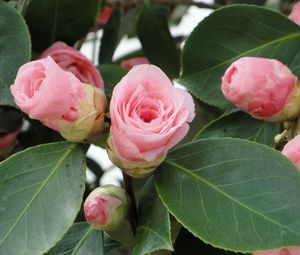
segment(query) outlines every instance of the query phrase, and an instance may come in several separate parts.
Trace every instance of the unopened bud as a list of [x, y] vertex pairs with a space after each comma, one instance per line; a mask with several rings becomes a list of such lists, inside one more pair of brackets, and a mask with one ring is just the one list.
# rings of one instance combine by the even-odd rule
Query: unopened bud
[[94, 189], [87, 198], [84, 204], [84, 211], [85, 217], [88, 223], [94, 228], [98, 230], [107, 231], [112, 231], [118, 228], [123, 222], [126, 219], [129, 207], [129, 200], [125, 192], [122, 188], [112, 185], [105, 185]]
[[228, 100], [241, 110], [247, 112], [253, 117], [258, 119], [262, 119], [273, 122], [279, 122], [297, 117], [300, 113], [300, 90], [298, 87], [296, 76], [291, 72], [289, 68], [277, 60], [264, 58], [252, 57], [244, 57], [234, 62], [226, 71], [222, 79], [222, 84], [221, 89], [226, 99]]

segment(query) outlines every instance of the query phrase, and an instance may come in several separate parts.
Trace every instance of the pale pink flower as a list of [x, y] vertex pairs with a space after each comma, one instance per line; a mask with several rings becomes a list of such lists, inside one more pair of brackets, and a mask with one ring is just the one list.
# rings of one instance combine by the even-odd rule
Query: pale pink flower
[[297, 24], [300, 25], [300, 2], [298, 2], [294, 4], [291, 12], [289, 16], [287, 17], [291, 20]]
[[60, 67], [66, 71], [72, 72], [81, 82], [96, 86], [97, 88], [104, 89], [104, 83], [100, 73], [98, 69], [94, 67], [93, 63], [77, 50], [69, 46], [62, 42], [56, 42], [41, 54], [40, 58], [44, 58], [50, 55], [53, 59]]
[[139, 65], [132, 68], [114, 88], [110, 105], [111, 128], [108, 143], [108, 152], [110, 157], [114, 163], [133, 177], [142, 177], [146, 176], [154, 170], [162, 161], [165, 157], [169, 149], [175, 146], [187, 133], [189, 129], [189, 124], [195, 116], [193, 99], [187, 91], [178, 88], [174, 88], [171, 82], [165, 74], [157, 67], [153, 65]]

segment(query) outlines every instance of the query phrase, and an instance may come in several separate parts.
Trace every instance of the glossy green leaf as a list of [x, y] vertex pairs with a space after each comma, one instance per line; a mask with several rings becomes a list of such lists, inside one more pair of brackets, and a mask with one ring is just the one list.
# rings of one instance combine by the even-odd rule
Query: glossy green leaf
[[245, 139], [265, 144], [271, 146], [274, 144], [274, 138], [280, 131], [280, 125], [273, 123], [261, 121], [253, 118], [249, 115], [245, 113], [241, 112], [234, 112], [234, 113], [227, 115], [221, 117], [213, 121], [202, 129], [195, 137], [194, 140], [209, 138], [228, 137], [232, 137]]
[[0, 235], [0, 254], [29, 255], [39, 255], [45, 253], [61, 239], [73, 222], [80, 208], [84, 189], [85, 177], [84, 153], [80, 145], [64, 142], [59, 143], [47, 144], [34, 147], [14, 155], [8, 159], [0, 163], [0, 224], [1, 228]]
[[27, 8], [25, 18], [29, 28], [32, 39], [32, 45], [34, 50], [40, 52], [48, 47], [56, 41], [62, 41], [72, 46], [78, 40], [82, 38], [87, 34], [94, 24], [96, 16], [98, 13], [98, 7], [99, 1], [97, 0], [31, 0]]
[[119, 66], [110, 64], [104, 64], [106, 65], [101, 65], [98, 67], [100, 71], [104, 81], [105, 87], [105, 94], [109, 103], [110, 100], [112, 95], [112, 92], [115, 86], [127, 73], [127, 70]]
[[[105, 234], [100, 231], [95, 230], [90, 227], [85, 221], [80, 223], [76, 223], [70, 228], [61, 241], [57, 243], [55, 247], [50, 250], [46, 255], [93, 255], [97, 254], [98, 255], [104, 255], [116, 248], [120, 247], [120, 244], [112, 240]], [[101, 238], [104, 237], [104, 240]]]
[[0, 105], [9, 105], [14, 106], [13, 98], [10, 92], [9, 87], [13, 82], [19, 67], [30, 60], [30, 38], [29, 34], [28, 29], [21, 15], [12, 7], [8, 4], [0, 0], [0, 11], [1, 15], [0, 30]]
[[103, 36], [101, 40], [101, 43], [99, 53], [99, 62], [100, 64], [111, 63], [112, 61], [113, 56], [117, 46], [120, 40], [120, 34], [121, 16], [121, 12], [120, 8], [115, 8], [117, 9], [114, 9], [112, 14], [108, 22], [104, 28], [103, 32]]
[[300, 47], [300, 27], [280, 14], [262, 7], [242, 5], [236, 5], [222, 8], [214, 12], [200, 23], [194, 30], [186, 41], [183, 51], [182, 62], [182, 73], [178, 82], [188, 88], [194, 96], [211, 105], [223, 108], [230, 104], [223, 96], [220, 88], [221, 82], [221, 78], [228, 67], [233, 61], [244, 56], [258, 56], [278, 59], [289, 66], [294, 73], [300, 76], [300, 54], [298, 54]]
[[278, 248], [288, 246], [300, 246], [300, 174], [292, 163], [278, 151], [263, 145], [235, 138], [220, 138], [218, 139], [209, 139], [192, 142], [170, 152], [164, 162], [155, 172], [155, 183], [160, 197], [167, 208], [185, 228], [205, 242], [227, 250], [246, 252]]
[[146, 1], [145, 1], [137, 22], [137, 35], [141, 42], [145, 54], [152, 64], [159, 66], [164, 72], [172, 78], [178, 77], [179, 73], [179, 52], [176, 45], [175, 41], [172, 36], [169, 30], [168, 23], [168, 10], [164, 7], [157, 5], [153, 5]]
[[158, 197], [153, 184], [153, 177], [144, 185], [141, 195], [139, 206], [139, 222], [137, 230], [136, 244], [133, 250], [132, 255], [142, 255], [149, 254], [155, 251], [162, 250], [173, 250], [171, 238], [170, 221], [168, 212]]

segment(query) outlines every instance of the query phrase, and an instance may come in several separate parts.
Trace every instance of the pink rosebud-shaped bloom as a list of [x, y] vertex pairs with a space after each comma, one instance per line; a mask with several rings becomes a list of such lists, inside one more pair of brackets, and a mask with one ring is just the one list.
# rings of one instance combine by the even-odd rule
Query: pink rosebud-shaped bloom
[[150, 64], [150, 63], [148, 59], [144, 57], [135, 57], [137, 58], [133, 58], [122, 61], [120, 65], [122, 67], [129, 70], [133, 68], [134, 66], [144, 64]]
[[103, 128], [106, 99], [103, 91], [93, 86], [83, 83], [70, 72], [62, 70], [50, 57], [39, 60], [30, 62], [20, 67], [14, 83], [11, 87], [11, 91], [15, 99], [16, 104], [33, 119], [37, 119], [47, 126], [61, 133], [62, 136], [68, 140], [75, 142], [86, 141], [90, 141], [94, 139], [101, 133]]
[[300, 255], [300, 248], [282, 248], [284, 249], [280, 249], [269, 251], [263, 251], [254, 253], [253, 255]]
[[98, 70], [93, 66], [92, 62], [85, 57], [85, 56], [75, 49], [69, 46], [62, 42], [55, 42], [52, 46], [47, 49], [41, 54], [40, 58], [44, 58], [50, 55], [56, 63], [63, 69], [66, 71], [72, 72], [81, 82], [96, 86], [97, 88], [104, 89], [104, 83], [102, 78]]
[[287, 120], [298, 116], [300, 111], [300, 91], [297, 84], [297, 78], [287, 67], [277, 60], [264, 58], [252, 57], [244, 57], [234, 62], [226, 71], [222, 79], [222, 84], [221, 88], [225, 98], [242, 110], [248, 113], [255, 118], [274, 122]]
[[114, 230], [119, 227], [126, 218], [128, 212], [129, 204], [129, 200], [125, 192], [122, 188], [112, 185], [106, 185], [97, 188], [90, 193], [86, 200], [84, 204], [84, 211], [85, 217], [88, 223], [94, 228], [98, 230], [106, 231], [110, 231]]
[[193, 99], [189, 93], [181, 89], [173, 87], [171, 82], [165, 74], [157, 67], [153, 65], [139, 65], [132, 68], [115, 87], [112, 96], [110, 107], [111, 127], [107, 147], [109, 156], [115, 165], [119, 167], [133, 177], [140, 178], [147, 176], [162, 162], [166, 155], [168, 150], [178, 143], [187, 133], [189, 129], [188, 122], [191, 122], [195, 116]]
[[298, 135], [295, 137], [287, 143], [284, 147], [282, 151], [282, 155], [283, 154], [293, 162], [297, 167], [300, 171], [300, 135]]
[[289, 16], [287, 17], [291, 20], [297, 24], [300, 25], [300, 2], [298, 2], [294, 4], [291, 12]]
[[99, 24], [103, 26], [105, 26], [111, 16], [113, 12], [113, 9], [110, 7], [109, 6], [105, 6], [104, 10], [99, 13], [101, 14], [99, 14], [97, 19]]

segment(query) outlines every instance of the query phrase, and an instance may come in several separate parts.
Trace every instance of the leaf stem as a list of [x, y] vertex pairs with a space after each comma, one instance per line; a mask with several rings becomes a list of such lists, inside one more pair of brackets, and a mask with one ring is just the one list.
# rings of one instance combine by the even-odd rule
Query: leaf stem
[[133, 185], [132, 178], [123, 171], [122, 172], [123, 176], [124, 184], [125, 189], [131, 200], [131, 205], [129, 213], [129, 219], [132, 230], [134, 235], [136, 234], [137, 225], [138, 221], [138, 214], [135, 196], [133, 188]]

